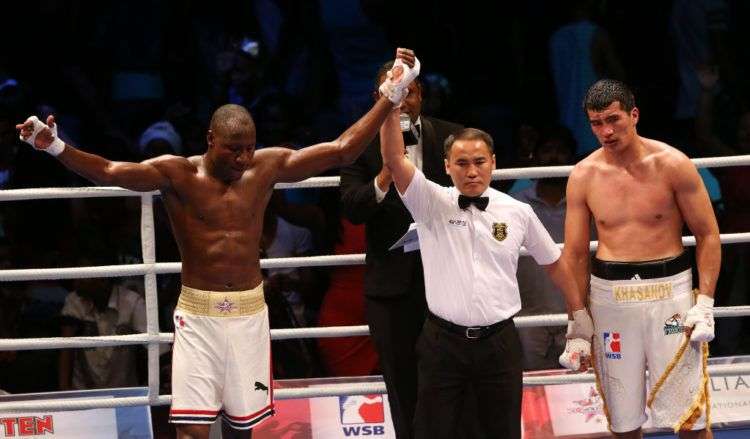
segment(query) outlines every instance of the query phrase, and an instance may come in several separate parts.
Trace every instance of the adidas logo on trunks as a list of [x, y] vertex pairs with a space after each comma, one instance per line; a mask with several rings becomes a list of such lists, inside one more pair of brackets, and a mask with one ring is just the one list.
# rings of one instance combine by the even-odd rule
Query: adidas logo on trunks
[[632, 280], [642, 280], [640, 276], [636, 273], [631, 279]]

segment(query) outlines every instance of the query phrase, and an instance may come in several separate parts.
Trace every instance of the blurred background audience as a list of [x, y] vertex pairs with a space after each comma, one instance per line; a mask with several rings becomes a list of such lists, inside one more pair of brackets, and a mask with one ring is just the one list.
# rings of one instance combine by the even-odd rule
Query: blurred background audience
[[[633, 86], [643, 118], [639, 134], [666, 140], [692, 157], [750, 154], [750, 87], [750, 53], [744, 47], [749, 39], [750, 4], [739, 0], [674, 0], [670, 2], [612, 2], [592, 0], [473, 4], [419, 1], [404, 4], [381, 0], [217, 0], [210, 3], [141, 0], [124, 3], [45, 0], [30, 4], [9, 4], [0, 31], [0, 189], [91, 186], [87, 181], [64, 169], [51, 156], [37, 153], [19, 141], [14, 125], [32, 114], [56, 114], [63, 139], [114, 160], [141, 160], [164, 154], [192, 155], [204, 152], [208, 117], [217, 105], [230, 102], [246, 106], [257, 120], [258, 148], [275, 145], [295, 148], [329, 139], [370, 106], [373, 74], [398, 46], [415, 49], [422, 62], [422, 107], [427, 114], [484, 130], [494, 135], [498, 167], [571, 164], [596, 147], [581, 108], [581, 94], [599, 77], [621, 78]], [[141, 262], [138, 198], [47, 200], [0, 203], [0, 268], [37, 268]], [[11, 338], [130, 333], [144, 331], [142, 279], [0, 282], [0, 338]], [[276, 191], [266, 215], [261, 252], [269, 258], [324, 254], [366, 253], [364, 229], [342, 217], [337, 190], [308, 189]], [[363, 266], [266, 270], [268, 303], [274, 328], [364, 324]], [[145, 383], [138, 348], [106, 348], [90, 350], [0, 352], [0, 388], [13, 393]], [[274, 342], [275, 376], [285, 378], [382, 373], [369, 337], [290, 341]], [[748, 167], [703, 170], [723, 233], [750, 231]], [[557, 242], [563, 241], [565, 178], [508, 182], [501, 186], [532, 206]], [[750, 244], [724, 245], [724, 263], [716, 295], [718, 305], [748, 305], [750, 290]], [[526, 314], [564, 312], [563, 302], [534, 265], [521, 260], [518, 275]], [[526, 369], [555, 368], [565, 328], [531, 328], [523, 333]], [[712, 344], [713, 354], [749, 354], [748, 318], [717, 319], [717, 338]], [[158, 197], [155, 210], [158, 262], [175, 262], [180, 258]], [[179, 290], [178, 276], [159, 276], [160, 331], [172, 331], [171, 313]], [[102, 377], [99, 372], [115, 361], [134, 366], [128, 377]], [[84, 252], [96, 238], [107, 244], [103, 255]], [[60, 374], [48, 366], [61, 362]]]

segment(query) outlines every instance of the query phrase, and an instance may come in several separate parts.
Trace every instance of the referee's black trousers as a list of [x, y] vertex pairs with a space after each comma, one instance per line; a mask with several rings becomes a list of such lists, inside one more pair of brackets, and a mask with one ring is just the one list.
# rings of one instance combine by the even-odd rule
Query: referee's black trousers
[[[466, 422], [463, 408], [468, 404], [476, 408], [475, 416], [487, 438], [496, 439], [521, 439], [522, 366], [520, 341], [515, 327], [512, 321], [492, 334], [480, 339], [470, 339], [439, 326], [428, 317], [417, 344], [418, 366], [418, 394], [415, 421], [415, 435], [417, 439], [451, 439], [461, 436]], [[476, 401], [466, 401], [474, 397]], [[474, 389], [467, 394], [469, 388]]]

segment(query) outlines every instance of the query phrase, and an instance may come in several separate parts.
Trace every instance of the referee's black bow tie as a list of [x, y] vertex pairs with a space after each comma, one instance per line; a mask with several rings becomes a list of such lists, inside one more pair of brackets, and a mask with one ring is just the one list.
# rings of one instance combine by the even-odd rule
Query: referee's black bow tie
[[485, 196], [483, 197], [479, 196], [473, 197], [463, 195], [459, 195], [458, 200], [458, 204], [460, 208], [464, 210], [468, 208], [472, 203], [478, 210], [485, 211], [488, 205], [489, 198]]

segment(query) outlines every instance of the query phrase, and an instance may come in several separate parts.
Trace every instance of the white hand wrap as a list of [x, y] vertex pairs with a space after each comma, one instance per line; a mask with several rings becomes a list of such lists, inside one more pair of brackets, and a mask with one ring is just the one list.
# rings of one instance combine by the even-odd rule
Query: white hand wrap
[[594, 331], [593, 323], [586, 309], [581, 309], [573, 312], [573, 320], [568, 321], [566, 336], [567, 340], [565, 350], [559, 357], [559, 362], [562, 366], [574, 371], [578, 371], [581, 367], [581, 363], [584, 358], [590, 357], [591, 353], [591, 341]]
[[[420, 64], [419, 60], [415, 58], [414, 66], [410, 68], [400, 58], [395, 61], [392, 69], [386, 73], [386, 78], [380, 86], [379, 91], [382, 95], [387, 97], [392, 103], [399, 106], [408, 93], [408, 85], [419, 75], [420, 69]], [[401, 75], [394, 79], [393, 71], [399, 69], [403, 69]]]
[[590, 341], [594, 333], [594, 326], [591, 318], [585, 308], [572, 312], [573, 320], [568, 322], [568, 327], [566, 335], [566, 339], [581, 339]]
[[[564, 367], [573, 371], [579, 371], [581, 367], [582, 358], [583, 359], [591, 356], [591, 344], [589, 339], [577, 338], [567, 338], [565, 350], [559, 357], [559, 363]], [[573, 321], [568, 321], [568, 329], [567, 334], [571, 334], [574, 326], [575, 325]]]
[[[33, 124], [33, 132], [29, 137], [24, 139], [23, 136], [19, 136], [21, 140], [29, 144], [37, 150], [43, 150], [52, 155], [55, 156], [59, 155], [65, 148], [65, 143], [57, 137], [57, 124], [55, 124], [50, 128], [35, 116], [31, 116], [25, 121], [27, 122], [31, 121]], [[45, 129], [49, 129], [51, 133], [53, 140], [49, 146], [45, 148], [38, 148], [35, 143], [35, 140], [38, 134]]]
[[690, 339], [694, 342], [708, 342], [714, 339], [714, 322], [713, 311], [714, 299], [703, 294], [699, 294], [696, 299], [696, 303], [687, 313], [684, 325], [689, 328], [693, 327]]

